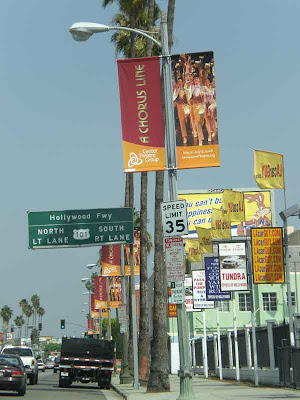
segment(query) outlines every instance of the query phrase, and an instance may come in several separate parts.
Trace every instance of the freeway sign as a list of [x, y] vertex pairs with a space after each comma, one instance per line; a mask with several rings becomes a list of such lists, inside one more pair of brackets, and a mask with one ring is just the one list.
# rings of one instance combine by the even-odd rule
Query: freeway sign
[[133, 223], [133, 208], [123, 208], [99, 209], [77, 210], [53, 211], [28, 212], [29, 248], [33, 249], [42, 248], [73, 247], [77, 247], [125, 243], [134, 244]]

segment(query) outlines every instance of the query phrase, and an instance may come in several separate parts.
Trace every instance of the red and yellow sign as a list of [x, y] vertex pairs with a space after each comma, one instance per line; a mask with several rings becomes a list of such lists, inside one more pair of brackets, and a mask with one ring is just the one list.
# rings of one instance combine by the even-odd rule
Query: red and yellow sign
[[284, 189], [285, 185], [284, 184], [283, 154], [280, 154], [266, 151], [254, 150], [254, 176], [257, 183], [260, 188], [279, 189]]
[[272, 227], [268, 228], [251, 228], [252, 250], [252, 259], [253, 265], [254, 283], [260, 284], [281, 283], [285, 283], [283, 247], [283, 229], [279, 227]]
[[160, 65], [160, 61], [159, 57], [149, 57], [147, 58], [135, 58], [118, 60], [118, 68], [121, 110], [122, 129], [124, 164], [124, 172], [135, 172], [165, 170], [166, 166], [163, 112], [161, 90]]
[[211, 229], [208, 229], [197, 227], [196, 228], [198, 236], [199, 246], [200, 252], [203, 254], [211, 253], [213, 252], [212, 241], [211, 233]]
[[176, 304], [168, 304], [169, 318], [173, 318], [177, 317], [177, 308]]
[[107, 306], [107, 298], [106, 281], [106, 277], [100, 276], [95, 276], [94, 279], [95, 302], [95, 306], [94, 304], [95, 309], [104, 308], [108, 307]]
[[120, 245], [105, 245], [103, 246], [102, 247], [101, 253], [102, 275], [105, 276], [120, 276], [121, 274], [120, 263]]
[[223, 211], [218, 209], [213, 208], [212, 211], [211, 233], [212, 240], [213, 239], [230, 239], [231, 237], [231, 226], [230, 222], [225, 221]]

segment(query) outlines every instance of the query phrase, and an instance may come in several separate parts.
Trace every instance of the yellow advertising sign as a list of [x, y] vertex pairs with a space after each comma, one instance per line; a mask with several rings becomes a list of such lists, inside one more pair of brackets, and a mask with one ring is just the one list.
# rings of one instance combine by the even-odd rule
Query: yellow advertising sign
[[198, 238], [200, 250], [201, 253], [204, 254], [212, 253], [213, 251], [212, 244], [211, 231], [212, 230], [199, 227], [196, 227]]
[[[272, 225], [271, 202], [271, 193], [268, 189], [263, 191], [244, 191], [245, 223], [231, 223], [231, 234], [233, 237], [250, 235], [250, 227], [268, 227]], [[196, 237], [196, 225], [207, 229], [211, 229], [212, 223], [212, 209], [222, 209], [223, 191], [221, 189], [214, 193], [202, 192], [196, 193], [180, 193], [178, 197], [181, 199], [185, 199], [187, 204], [187, 211], [189, 235]]]
[[254, 277], [254, 283], [261, 284], [278, 283], [285, 283], [283, 247], [283, 228], [272, 227], [270, 228], [251, 228], [252, 250], [253, 271]]
[[231, 239], [231, 226], [230, 222], [225, 221], [224, 218], [223, 212], [222, 210], [214, 209], [213, 207], [212, 212], [212, 216], [211, 233], [212, 239]]
[[194, 239], [187, 239], [185, 243], [185, 249], [188, 261], [193, 262], [198, 262], [202, 260], [202, 254], [201, 256], [199, 241]]
[[222, 207], [224, 215], [224, 219], [229, 222], [244, 222], [245, 220], [244, 203], [244, 196], [242, 192], [230, 190], [224, 190], [222, 202]]
[[260, 188], [280, 189], [284, 189], [284, 180], [283, 159], [283, 155], [281, 154], [266, 151], [254, 150], [254, 176], [257, 183]]

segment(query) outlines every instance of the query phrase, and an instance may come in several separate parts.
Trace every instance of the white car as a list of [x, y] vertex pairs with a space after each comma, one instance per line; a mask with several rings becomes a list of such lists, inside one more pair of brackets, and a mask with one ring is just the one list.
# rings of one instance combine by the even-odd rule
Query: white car
[[238, 268], [244, 268], [245, 266], [245, 260], [240, 258], [239, 256], [227, 256], [229, 257], [225, 257], [221, 262], [221, 267], [225, 269]]
[[40, 371], [45, 372], [46, 368], [46, 367], [42, 359], [38, 359], [37, 361], [38, 365], [38, 370], [42, 370]]
[[2, 354], [15, 354], [19, 355], [22, 360], [23, 364], [25, 368], [26, 374], [29, 379], [29, 384], [33, 385], [38, 383], [38, 364], [33, 351], [31, 347], [25, 346], [19, 346], [7, 345], [2, 348], [1, 353]]

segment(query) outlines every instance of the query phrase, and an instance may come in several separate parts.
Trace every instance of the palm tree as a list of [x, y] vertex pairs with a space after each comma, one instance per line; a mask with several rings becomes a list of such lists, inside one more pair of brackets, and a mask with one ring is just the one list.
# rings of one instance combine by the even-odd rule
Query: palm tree
[[[168, 373], [168, 357], [167, 334], [167, 320], [166, 271], [163, 256], [163, 248], [162, 225], [160, 207], [163, 200], [164, 184], [164, 173], [158, 170], [156, 173], [155, 208], [155, 227], [154, 240], [155, 244], [154, 265], [154, 309], [153, 332], [153, 338], [151, 344], [151, 359], [150, 374], [147, 387], [147, 392], [155, 392], [170, 391], [170, 385]], [[168, 0], [168, 39], [170, 49], [173, 42], [173, 28], [175, 8], [175, 0]]]
[[9, 306], [5, 305], [1, 308], [0, 313], [0, 315], [3, 321], [3, 329], [4, 333], [3, 344], [6, 344], [7, 334], [9, 322], [13, 314], [13, 312]]
[[24, 313], [27, 319], [26, 326], [26, 337], [28, 337], [28, 333], [29, 321], [30, 318], [33, 314], [33, 307], [29, 304], [28, 304], [24, 306]]
[[19, 306], [21, 307], [22, 311], [23, 314], [23, 310], [24, 306], [28, 304], [28, 302], [25, 298], [23, 299], [19, 302]]
[[39, 307], [37, 310], [37, 313], [39, 317], [39, 322], [42, 322], [42, 319], [45, 314], [45, 309], [43, 307]]
[[22, 336], [22, 326], [23, 326], [25, 322], [23, 316], [21, 315], [19, 316], [17, 316], [14, 320], [14, 322], [18, 329], [18, 339], [20, 345], [20, 341]]
[[40, 297], [36, 294], [35, 294], [31, 296], [31, 301], [33, 309], [33, 326], [37, 325], [36, 324], [36, 315], [37, 311], [40, 306]]

